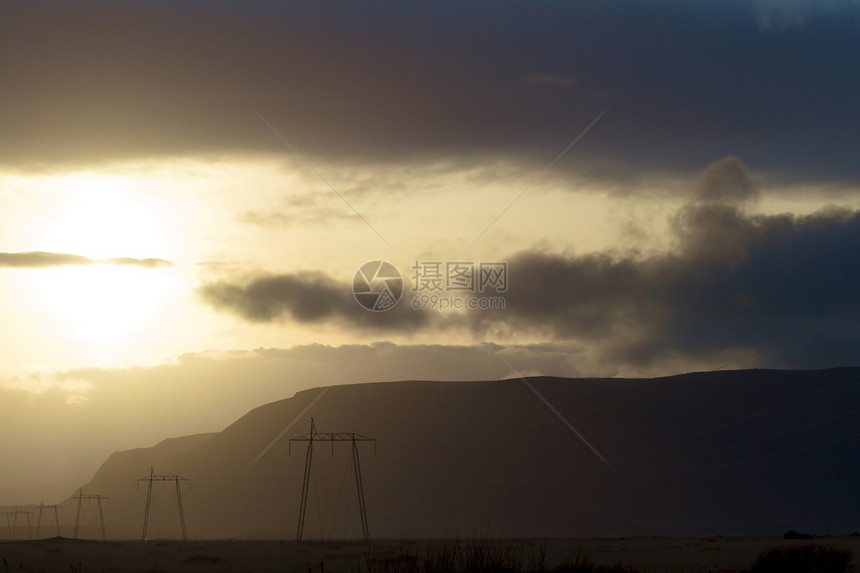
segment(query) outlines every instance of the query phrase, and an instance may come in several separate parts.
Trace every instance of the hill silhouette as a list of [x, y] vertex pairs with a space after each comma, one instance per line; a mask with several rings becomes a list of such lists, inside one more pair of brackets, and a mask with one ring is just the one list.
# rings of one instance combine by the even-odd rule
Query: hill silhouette
[[[537, 377], [527, 379], [609, 462], [607, 466], [520, 380], [464, 382], [401, 381], [317, 388], [256, 408], [222, 431], [166, 440], [152, 447], [113, 453], [83, 490], [111, 497], [104, 509], [109, 538], [140, 537], [146, 490], [135, 483], [150, 471], [191, 477], [191, 487], [182, 486], [189, 538], [294, 537], [307, 444], [287, 440], [308, 432], [312, 415], [320, 432], [357, 432], [377, 439], [377, 447], [360, 443], [361, 465], [372, 537], [430, 537], [479, 534], [495, 536], [774, 535], [790, 529], [830, 534], [860, 529], [860, 367], [814, 371], [755, 370], [696, 373], [653, 379], [573, 379]], [[316, 444], [305, 535], [309, 538], [359, 538], [361, 533], [348, 444]], [[154, 486], [149, 537], [180, 537], [173, 482]], [[84, 507], [80, 535], [95, 534], [94, 508]]]

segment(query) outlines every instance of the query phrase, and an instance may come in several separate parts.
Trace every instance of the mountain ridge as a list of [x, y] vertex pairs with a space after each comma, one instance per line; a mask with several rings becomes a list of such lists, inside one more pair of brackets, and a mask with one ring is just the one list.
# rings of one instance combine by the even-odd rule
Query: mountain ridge
[[[684, 374], [650, 379], [529, 377], [525, 379], [610, 462], [607, 467], [520, 379], [477, 381], [393, 381], [311, 388], [253, 409], [218, 432], [167, 439], [151, 447], [114, 452], [83, 490], [112, 496], [106, 519], [114, 537], [134, 537], [143, 517], [144, 493], [132, 487], [154, 467], [155, 472], [191, 477], [190, 489], [182, 491], [190, 536], [237, 537], [253, 531], [274, 537], [294, 537], [306, 443], [290, 445], [289, 438], [307, 434], [312, 415], [320, 432], [357, 432], [377, 439], [376, 455], [363, 444], [359, 449], [372, 534], [386, 536], [440, 536], [472, 531], [529, 536], [776, 534], [786, 530], [851, 531], [858, 529], [860, 468], [856, 436], [860, 436], [860, 422], [850, 406], [860, 402], [860, 367], [817, 370], [733, 370]], [[312, 537], [359, 537], [355, 493], [351, 480], [349, 447], [318, 443], [309, 509], [306, 534]], [[178, 536], [177, 512], [168, 487], [160, 490], [165, 536]]]

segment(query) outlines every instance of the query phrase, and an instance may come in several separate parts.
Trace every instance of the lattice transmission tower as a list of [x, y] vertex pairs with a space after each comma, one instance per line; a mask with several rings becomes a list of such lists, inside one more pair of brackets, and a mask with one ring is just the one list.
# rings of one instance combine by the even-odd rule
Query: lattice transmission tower
[[363, 537], [365, 541], [369, 541], [369, 531], [359, 458], [357, 442], [374, 442], [374, 452], [377, 440], [357, 433], [323, 433], [317, 432], [313, 418], [310, 419], [311, 429], [309, 434], [290, 439], [290, 445], [294, 442], [308, 442], [297, 530], [297, 542], [301, 543], [305, 519], [313, 454], [313, 446], [315, 442], [331, 442], [333, 451], [334, 442], [352, 442], [352, 457], [357, 489]]
[[15, 515], [16, 512], [0, 512], [0, 516], [1, 515], [5, 516], [7, 524], [7, 528], [9, 533], [9, 539], [14, 539], [14, 531], [12, 523], [10, 516]]
[[146, 503], [145, 510], [142, 533], [142, 540], [146, 540], [151, 502], [152, 488], [153, 481], [167, 482], [171, 481], [175, 482], [176, 494], [182, 537], [183, 542], [187, 540], [185, 519], [182, 501], [180, 482], [191, 482], [190, 478], [186, 478], [181, 476], [170, 474], [159, 475], [154, 473], [154, 469], [151, 467], [150, 475], [146, 477], [137, 479], [138, 485], [143, 481], [148, 482]]
[[14, 536], [14, 532], [17, 520], [17, 516], [20, 514], [26, 515], [27, 519], [28, 531], [29, 540], [33, 538], [33, 534], [31, 521], [31, 517], [32, 511], [28, 510], [16, 509], [14, 516], [13, 523], [13, 538]]
[[[9, 530], [9, 538], [14, 539], [17, 526], [18, 515], [22, 514], [27, 516], [29, 538], [32, 539], [32, 528], [30, 516], [32, 511], [16, 507], [11, 511], [0, 513], [6, 517], [8, 532]], [[10, 520], [10, 515], [13, 518]]]
[[77, 538], [82, 504], [82, 500], [97, 500], [101, 529], [102, 535], [102, 541], [106, 540], [106, 534], [103, 511], [102, 500], [110, 498], [99, 494], [90, 494], [84, 495], [81, 488], [77, 495], [71, 498], [78, 500], [73, 538]]
[[60, 529], [58, 513], [59, 505], [46, 505], [40, 502], [37, 521], [36, 533], [36, 537], [38, 540], [40, 533], [40, 528], [43, 514], [43, 510], [50, 509], [54, 510], [56, 529], [57, 537], [60, 537]]

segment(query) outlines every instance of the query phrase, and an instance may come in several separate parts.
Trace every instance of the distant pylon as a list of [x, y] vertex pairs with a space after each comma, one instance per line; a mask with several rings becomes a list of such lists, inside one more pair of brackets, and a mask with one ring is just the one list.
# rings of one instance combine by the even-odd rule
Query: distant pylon
[[295, 438], [290, 439], [290, 444], [294, 441], [304, 441], [308, 442], [297, 530], [297, 542], [301, 543], [305, 518], [313, 453], [313, 445], [315, 441], [333, 442], [340, 441], [349, 441], [352, 445], [352, 454], [359, 504], [363, 536], [365, 541], [369, 543], [369, 531], [363, 487], [361, 475], [357, 442], [362, 441], [373, 441], [375, 446], [376, 440], [357, 433], [317, 433], [313, 418], [311, 418], [311, 430], [309, 434]]
[[158, 475], [154, 474], [154, 470], [151, 466], [150, 476], [138, 479], [138, 485], [143, 481], [148, 482], [146, 503], [142, 534], [142, 540], [146, 540], [149, 517], [153, 481], [174, 481], [175, 483], [179, 516], [183, 542], [187, 539], [186, 532], [186, 528], [182, 501], [180, 483], [182, 481], [191, 481], [191, 479], [176, 475]]
[[60, 537], [60, 530], [58, 514], [58, 510], [60, 506], [56, 505], [46, 505], [40, 502], [38, 516], [37, 520], [36, 537], [38, 540], [40, 533], [40, 527], [43, 513], [43, 509], [54, 509], [57, 537]]
[[6, 518], [7, 523], [7, 527], [9, 534], [9, 538], [11, 539], [13, 538], [13, 534], [12, 523], [10, 517], [15, 512], [2, 512], [0, 515], [4, 515]]
[[86, 499], [88, 500], [93, 499], [97, 500], [102, 536], [102, 541], [106, 540], [106, 533], [104, 520], [102, 502], [101, 504], [102, 499], [109, 499], [108, 497], [98, 494], [92, 494], [84, 495], [81, 488], [79, 491], [77, 496], [73, 496], [72, 499], [76, 499], [78, 500], [75, 524], [73, 538], [77, 538], [78, 534], [80, 516], [81, 512], [82, 500]]
[[23, 514], [27, 516], [28, 527], [28, 531], [29, 539], [33, 539], [33, 534], [31, 520], [30, 516], [33, 511], [18, 509], [16, 508], [13, 514], [13, 522], [11, 532], [11, 536], [14, 540], [14, 536], [17, 522], [17, 518], [18, 514]]

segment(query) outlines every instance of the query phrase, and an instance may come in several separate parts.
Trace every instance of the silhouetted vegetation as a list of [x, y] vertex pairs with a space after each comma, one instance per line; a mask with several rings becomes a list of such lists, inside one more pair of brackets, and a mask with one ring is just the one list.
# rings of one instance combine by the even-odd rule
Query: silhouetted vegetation
[[538, 549], [536, 553], [527, 558], [518, 550], [509, 545], [482, 541], [466, 543], [456, 541], [433, 546], [426, 549], [421, 557], [406, 550], [368, 553], [365, 562], [365, 567], [357, 569], [358, 573], [636, 573], [633, 568], [619, 566], [596, 566], [585, 553], [578, 551], [567, 559], [555, 565], [547, 565], [545, 548]]
[[399, 545], [384, 541], [370, 546], [356, 542], [318, 542], [299, 545], [281, 540], [165, 542], [164, 549], [159, 544], [134, 541], [108, 543], [58, 539], [46, 542], [10, 541], [0, 543], [0, 573], [117, 573], [134, 571], [141, 573], [197, 573], [235, 571], [252, 573], [349, 571], [359, 573], [629, 573], [670, 571], [688, 573], [707, 571], [743, 573], [848, 573], [854, 571], [852, 546], [844, 539], [834, 541], [835, 545], [792, 543], [773, 547], [768, 539], [703, 540], [701, 544], [691, 539], [656, 539], [638, 540], [603, 540], [590, 546], [587, 540], [554, 540], [478, 539], [442, 541], [402, 540]]
[[772, 548], [761, 552], [751, 566], [748, 573], [846, 573], [851, 570], [852, 550], [810, 544], [802, 546], [788, 548], [781, 546]]
[[787, 530], [783, 535], [783, 539], [813, 539], [814, 535], [806, 533], [799, 532], [792, 530]]

